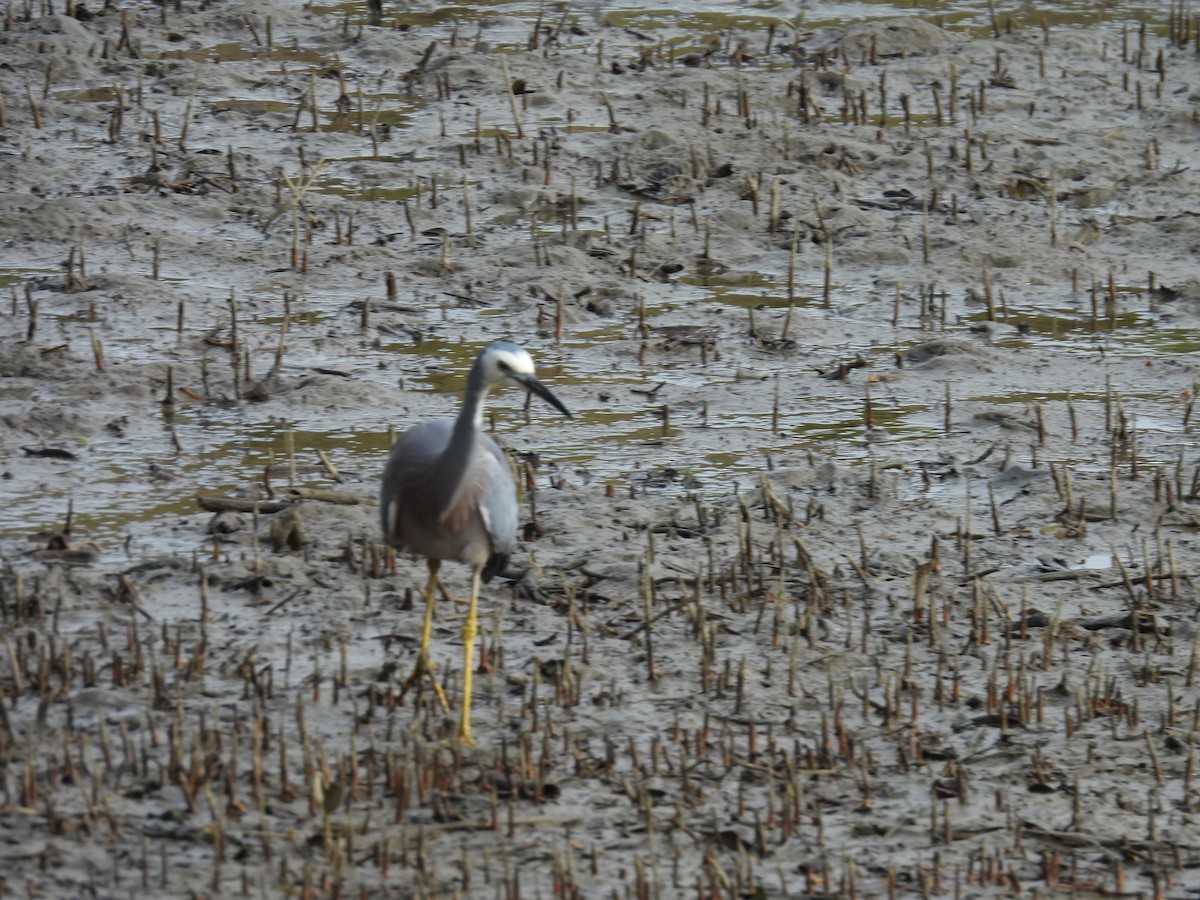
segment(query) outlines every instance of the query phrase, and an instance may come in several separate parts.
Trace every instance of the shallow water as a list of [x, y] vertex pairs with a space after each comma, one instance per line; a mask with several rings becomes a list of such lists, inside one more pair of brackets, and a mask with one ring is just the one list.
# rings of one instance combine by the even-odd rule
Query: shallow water
[[[790, 311], [792, 334], [803, 336], [807, 323], [828, 320], [818, 284], [798, 284], [790, 300], [781, 272], [688, 280], [663, 291], [645, 313], [652, 345], [666, 340], [675, 349], [651, 362], [598, 373], [579, 364], [584, 351], [596, 341], [634, 341], [639, 330], [637, 316], [597, 329], [566, 328], [560, 348], [538, 352], [541, 376], [550, 386], [586, 388], [575, 422], [564, 423], [538, 403], [529, 411], [536, 428], [527, 432], [520, 399], [511, 391], [497, 397], [489, 412], [491, 427], [516, 447], [553, 446], [543, 465], [569, 480], [632, 485], [638, 490], [694, 492], [711, 497], [752, 488], [773, 459], [815, 451], [847, 461], [869, 459], [884, 444], [935, 438], [943, 431], [941, 408], [894, 400], [885, 383], [873, 389], [870, 428], [862, 389], [796, 397], [788, 390], [794, 371], [863, 353], [875, 374], [894, 371], [894, 355], [930, 336], [904, 328], [840, 342], [816, 361], [786, 356], [775, 359], [760, 374], [740, 372], [697, 344], [675, 344], [677, 328], [719, 332], [733, 321], [767, 334], [780, 335]], [[321, 449], [336, 463], [348, 487], [370, 500], [389, 445], [390, 416], [363, 416], [361, 410], [262, 420], [255, 404], [243, 402], [223, 410], [184, 399], [159, 432], [136, 440], [101, 436], [76, 449], [79, 461], [37, 460], [46, 480], [37, 493], [0, 487], [7, 512], [0, 536], [17, 538], [60, 527], [72, 502], [76, 528], [112, 552], [134, 534], [133, 553], [183, 548], [160, 523], [195, 511], [195, 491], [228, 492], [255, 486], [267, 466], [287, 472], [285, 445], [290, 440], [300, 464], [297, 484], [328, 485], [315, 453]], [[1059, 309], [1012, 305], [999, 312], [996, 345], [1137, 356], [1194, 353], [1200, 341], [1195, 329], [1168, 327], [1144, 293], [1120, 292], [1120, 314], [1092, 319], [1085, 296]], [[443, 395], [435, 414], [450, 415], [478, 346], [448, 335], [486, 320], [490, 310], [446, 306], [439, 332], [361, 348], [349, 366], [335, 344], [322, 356], [319, 342], [308, 347], [303, 365], [284, 365], [284, 378], [300, 379], [313, 369], [342, 370], [360, 380], [388, 379], [399, 369], [406, 390]], [[296, 337], [353, 327], [342, 297], [306, 298], [293, 309], [289, 332]], [[242, 329], [268, 347], [282, 320], [277, 295], [269, 290], [241, 296]], [[146, 350], [171, 348], [181, 339], [173, 328], [161, 327], [128, 341], [105, 337], [109, 364], [132, 363]], [[1014, 384], [1011, 392], [954, 398], [993, 405], [1041, 403], [1059, 419], [1067, 398]], [[1173, 427], [1179, 412], [1177, 395], [1138, 396], [1140, 428]], [[868, 326], [881, 300], [840, 286], [836, 294], [835, 318]], [[64, 296], [55, 319], [65, 334], [85, 335], [92, 324], [79, 311], [86, 295]], [[777, 414], [727, 400], [730, 387], [768, 394], [777, 389], [766, 371], [783, 386]], [[0, 282], [14, 290], [28, 278], [50, 276], [55, 269], [27, 267], [0, 272]], [[935, 333], [964, 336], [987, 319], [980, 311]], [[1075, 403], [1098, 403], [1102, 395], [1079, 392]], [[211, 355], [214, 372], [225, 365], [217, 350]], [[915, 490], [919, 472], [906, 476]]]

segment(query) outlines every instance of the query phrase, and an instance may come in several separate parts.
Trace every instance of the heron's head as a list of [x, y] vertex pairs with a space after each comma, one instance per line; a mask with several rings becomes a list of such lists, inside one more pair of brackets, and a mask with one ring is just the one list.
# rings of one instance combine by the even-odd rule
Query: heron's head
[[540, 397], [569, 418], [571, 414], [561, 402], [536, 378], [534, 362], [528, 352], [520, 346], [508, 341], [497, 341], [487, 346], [479, 356], [477, 364], [483, 368], [484, 381], [490, 387], [499, 387], [511, 382]]
[[519, 345], [508, 341], [497, 341], [487, 346], [479, 358], [483, 368], [486, 382], [491, 386], [498, 387], [503, 386], [506, 382], [526, 386], [525, 379], [535, 377], [535, 365], [529, 353]]

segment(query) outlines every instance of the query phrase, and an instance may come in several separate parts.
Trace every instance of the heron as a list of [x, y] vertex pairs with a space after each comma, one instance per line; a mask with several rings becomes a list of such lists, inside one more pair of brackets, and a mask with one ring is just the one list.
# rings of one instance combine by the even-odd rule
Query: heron
[[[570, 419], [572, 414], [536, 376], [533, 360], [525, 349], [507, 340], [487, 344], [476, 358], [468, 376], [463, 403], [455, 419], [435, 419], [417, 425], [399, 437], [391, 449], [383, 475], [380, 497], [381, 521], [385, 542], [398, 550], [406, 550], [425, 557], [428, 571], [423, 627], [418, 655], [410, 683], [432, 671], [428, 656], [439, 571], [443, 561], [459, 561], [471, 567], [471, 578], [467, 617], [462, 632], [464, 655], [461, 716], [458, 735], [463, 744], [473, 744], [470, 726], [474, 644], [477, 633], [477, 602], [481, 583], [487, 583], [504, 568], [517, 543], [518, 509], [516, 487], [505, 456], [494, 440], [483, 432], [483, 404], [490, 390], [512, 383], [541, 398]], [[432, 680], [439, 698], [446, 707], [438, 681]]]

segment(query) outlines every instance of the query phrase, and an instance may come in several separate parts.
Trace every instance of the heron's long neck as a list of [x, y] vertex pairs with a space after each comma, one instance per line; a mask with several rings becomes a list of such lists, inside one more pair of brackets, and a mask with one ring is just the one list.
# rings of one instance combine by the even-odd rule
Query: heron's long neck
[[482, 369], [477, 365], [472, 368], [468, 379], [463, 404], [456, 419], [450, 440], [438, 460], [437, 471], [432, 480], [439, 485], [440, 505], [443, 512], [450, 509], [454, 504], [469, 475], [475, 446], [483, 425], [483, 405], [489, 389], [484, 379]]

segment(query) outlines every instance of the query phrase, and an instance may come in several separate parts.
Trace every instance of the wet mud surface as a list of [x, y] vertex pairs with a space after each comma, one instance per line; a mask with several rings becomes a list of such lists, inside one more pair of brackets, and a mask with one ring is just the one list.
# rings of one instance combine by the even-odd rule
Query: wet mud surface
[[[0, 552], [0, 881], [7, 892], [46, 896], [891, 896], [1191, 896], [1200, 886], [1195, 790], [1199, 456], [1193, 432], [1200, 322], [1196, 148], [1200, 70], [1195, 34], [1166, 13], [1076, 23], [1015, 10], [934, 21], [818, 22], [787, 5], [720, 16], [642, 14], [600, 7], [388, 10], [373, 24], [365, 7], [251, 2], [11, 15], [0, 37], [0, 290]], [[471, 747], [453, 742], [461, 677], [461, 607], [442, 601], [431, 649], [450, 709], [426, 686], [405, 690], [420, 624], [424, 562], [380, 549], [374, 494], [392, 433], [452, 410], [474, 354], [497, 336], [522, 342], [574, 421], [508, 391], [490, 400], [489, 424], [521, 473], [523, 546], [484, 596]], [[447, 564], [445, 590], [462, 597], [468, 573]]]

